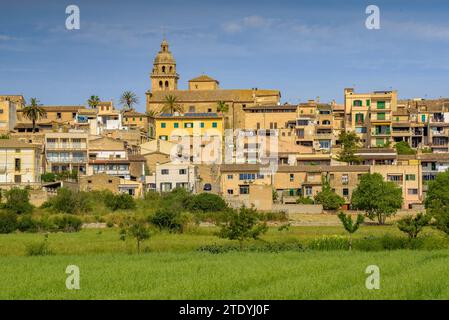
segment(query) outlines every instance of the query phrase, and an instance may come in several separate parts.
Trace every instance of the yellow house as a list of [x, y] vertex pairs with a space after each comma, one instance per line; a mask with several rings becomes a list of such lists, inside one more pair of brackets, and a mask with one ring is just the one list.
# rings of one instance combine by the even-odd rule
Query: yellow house
[[223, 136], [223, 119], [215, 113], [186, 113], [182, 115], [174, 113], [176, 114], [162, 114], [155, 118], [155, 122], [156, 138], [159, 139], [168, 141], [173, 140], [178, 140], [178, 138], [187, 136], [191, 137], [196, 136]]

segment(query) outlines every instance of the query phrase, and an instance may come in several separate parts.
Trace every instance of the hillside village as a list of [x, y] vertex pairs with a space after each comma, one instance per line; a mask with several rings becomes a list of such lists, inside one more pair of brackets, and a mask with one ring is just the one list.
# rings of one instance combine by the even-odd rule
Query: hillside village
[[[344, 103], [322, 102], [318, 98], [297, 104], [281, 104], [281, 91], [274, 89], [222, 89], [218, 80], [203, 74], [188, 81], [188, 90], [179, 90], [175, 60], [165, 39], [155, 57], [150, 76], [151, 85], [146, 94], [146, 113], [136, 111], [135, 93], [127, 92], [121, 106], [92, 96], [85, 105], [71, 105], [49, 106], [13, 93], [0, 95], [0, 188], [4, 191], [15, 186], [31, 188], [31, 201], [39, 205], [53, 195], [58, 188], [67, 187], [74, 190], [87, 191], [108, 189], [114, 193], [127, 193], [138, 199], [148, 191], [166, 192], [176, 188], [184, 188], [194, 193], [208, 192], [218, 194], [234, 207], [254, 205], [259, 210], [269, 210], [291, 208], [301, 210], [296, 204], [298, 198], [312, 198], [321, 191], [326, 180], [335, 192], [345, 199], [344, 209], [351, 209], [351, 196], [363, 173], [380, 173], [386, 181], [392, 181], [402, 188], [403, 209], [421, 208], [426, 195], [427, 183], [449, 167], [449, 98], [431, 99], [399, 99], [397, 91], [391, 90], [362, 93], [350, 88], [342, 88]], [[353, 161], [342, 161], [340, 154], [342, 150], [341, 135], [347, 132], [355, 133], [358, 142]], [[202, 157], [212, 149], [208, 141], [215, 137], [222, 143], [216, 151], [221, 161], [206, 162]], [[277, 148], [269, 155], [261, 155], [261, 150], [266, 150], [265, 140], [258, 137], [275, 139]], [[262, 173], [268, 159], [276, 162], [276, 170]], [[239, 131], [240, 139], [234, 134], [230, 141], [224, 139], [226, 130]], [[225, 154], [222, 149], [232, 150], [232, 161], [223, 161]], [[236, 156], [237, 143], [243, 144], [243, 152]], [[173, 161], [174, 157], [184, 161]]]

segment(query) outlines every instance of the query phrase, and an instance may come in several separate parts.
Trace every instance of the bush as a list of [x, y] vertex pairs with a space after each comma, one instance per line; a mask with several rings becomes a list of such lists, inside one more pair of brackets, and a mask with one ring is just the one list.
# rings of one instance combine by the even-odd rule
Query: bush
[[26, 255], [29, 256], [38, 256], [51, 255], [52, 251], [49, 249], [47, 239], [48, 241], [48, 235], [46, 235], [43, 241], [38, 243], [32, 243], [27, 245], [26, 248]]
[[161, 198], [160, 194], [157, 192], [153, 191], [149, 191], [144, 194], [144, 200], [147, 201], [159, 201]]
[[125, 210], [134, 209], [136, 208], [136, 204], [134, 199], [131, 195], [124, 193], [114, 194], [111, 192], [107, 194], [106, 195], [104, 200], [106, 206], [113, 211], [115, 211], [121, 209]]
[[17, 218], [16, 214], [10, 212], [6, 212], [2, 211], [1, 213], [0, 211], [0, 233], [3, 234], [11, 233], [17, 229]]
[[81, 192], [73, 191], [67, 188], [61, 188], [57, 190], [57, 195], [50, 199], [48, 204], [54, 211], [63, 213], [74, 214], [86, 213], [92, 211], [92, 206], [89, 200], [89, 195], [85, 192]]
[[225, 210], [227, 206], [226, 202], [219, 196], [215, 194], [207, 193], [200, 193], [202, 194], [195, 195], [187, 198], [184, 205], [187, 210], [194, 211], [200, 211], [205, 212], [210, 211], [215, 212]]
[[72, 232], [76, 232], [81, 230], [82, 224], [82, 220], [79, 218], [75, 216], [71, 215], [55, 215], [50, 218], [50, 220], [53, 226], [50, 228], [56, 230], [54, 231]]
[[27, 189], [12, 188], [12, 189], [6, 192], [6, 201], [5, 208], [12, 213], [17, 214], [28, 214], [33, 211], [33, 207], [29, 201], [29, 190]]
[[340, 208], [345, 202], [344, 198], [343, 198], [330, 189], [324, 189], [324, 190], [318, 193], [315, 197], [315, 203], [320, 204], [322, 204], [324, 210], [336, 210]]
[[48, 172], [41, 175], [41, 181], [44, 182], [55, 182], [57, 177], [55, 173]]
[[171, 232], [177, 232], [182, 233], [186, 224], [188, 223], [192, 216], [167, 208], [162, 208], [157, 210], [155, 214], [149, 218], [149, 222], [161, 230], [167, 230]]
[[310, 242], [309, 243], [307, 247], [312, 250], [318, 250], [322, 251], [333, 250], [348, 250], [349, 246], [349, 242], [348, 238], [340, 236], [324, 236], [321, 238], [315, 239]]
[[[303, 246], [298, 240], [294, 239], [293, 240], [277, 242], [267, 242], [263, 241], [258, 243], [254, 243], [247, 246], [243, 249], [244, 251], [255, 252], [263, 252], [276, 253], [288, 251], [303, 251]], [[239, 245], [233, 244], [225, 244], [223, 245], [214, 244], [208, 245], [201, 246], [196, 250], [200, 252], [205, 252], [213, 254], [219, 254], [236, 251], [240, 251]]]
[[33, 218], [31, 214], [27, 214], [19, 217], [18, 222], [18, 229], [22, 232], [37, 232], [39, 228], [39, 222]]
[[286, 212], [280, 211], [276, 211], [278, 212], [259, 212], [259, 216], [260, 220], [265, 221], [288, 221], [288, 217]]
[[299, 197], [296, 201], [297, 204], [304, 204], [309, 205], [314, 204], [314, 200], [312, 198], [308, 197], [301, 197], [303, 196]]
[[427, 226], [430, 220], [430, 216], [425, 214], [419, 213], [414, 217], [409, 215], [401, 219], [397, 222], [397, 225], [399, 229], [400, 230], [408, 235], [410, 239], [416, 238], [425, 226]]

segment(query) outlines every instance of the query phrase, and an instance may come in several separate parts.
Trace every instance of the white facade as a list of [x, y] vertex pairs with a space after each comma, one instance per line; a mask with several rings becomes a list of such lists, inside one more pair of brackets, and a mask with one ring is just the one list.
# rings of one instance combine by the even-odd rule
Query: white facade
[[146, 184], [148, 189], [159, 192], [168, 192], [176, 188], [182, 187], [192, 192], [197, 192], [197, 170], [195, 166], [190, 164], [178, 164], [168, 163], [166, 164], [157, 164], [156, 169], [154, 173], [146, 177]]

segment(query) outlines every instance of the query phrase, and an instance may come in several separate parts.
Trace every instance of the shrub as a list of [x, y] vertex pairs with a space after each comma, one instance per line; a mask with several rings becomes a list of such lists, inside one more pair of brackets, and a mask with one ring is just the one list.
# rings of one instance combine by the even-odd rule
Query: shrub
[[17, 215], [11, 212], [7, 212], [1, 211], [0, 214], [0, 233], [5, 234], [10, 233], [16, 230], [17, 228]]
[[33, 212], [33, 207], [29, 201], [29, 191], [30, 190], [26, 189], [13, 188], [6, 192], [6, 201], [5, 208], [9, 211], [16, 214], [27, 214]]
[[301, 197], [303, 196], [299, 197], [296, 201], [297, 204], [305, 204], [309, 205], [310, 204], [314, 204], [314, 200], [312, 198], [308, 197]]
[[65, 214], [61, 215], [56, 215], [51, 217], [50, 220], [53, 225], [51, 228], [53, 228], [57, 231], [70, 232], [76, 232], [81, 230], [82, 224], [82, 220], [76, 216]]
[[399, 229], [400, 230], [408, 235], [410, 239], [416, 238], [425, 226], [427, 226], [430, 220], [430, 216], [422, 213], [418, 213], [415, 217], [409, 215], [401, 219], [397, 222], [397, 225]]
[[331, 250], [347, 250], [349, 247], [349, 241], [346, 237], [338, 236], [323, 236], [323, 237], [316, 239], [315, 239], [310, 242], [309, 243], [307, 247], [312, 250], [320, 250], [324, 251]]
[[268, 212], [259, 212], [259, 216], [260, 220], [265, 221], [288, 221], [288, 217], [286, 212], [282, 211], [270, 212], [272, 211]]
[[398, 155], [413, 155], [417, 152], [413, 149], [412, 149], [408, 143], [409, 142], [404, 141], [400, 141], [395, 144], [394, 147], [396, 150]]
[[161, 198], [160, 194], [157, 192], [153, 191], [149, 191], [144, 194], [144, 200], [147, 201], [159, 201]]
[[104, 200], [107, 207], [113, 211], [115, 211], [121, 209], [126, 210], [130, 209], [134, 209], [136, 208], [136, 204], [134, 199], [131, 195], [124, 193], [114, 194], [111, 192], [106, 195]]
[[48, 172], [41, 175], [41, 181], [44, 182], [55, 182], [57, 177], [55, 173]]
[[48, 246], [48, 235], [45, 235], [45, 237], [43, 241], [38, 243], [32, 243], [27, 245], [26, 248], [26, 255], [29, 256], [38, 256], [51, 255], [52, 253]]
[[265, 233], [268, 229], [267, 224], [259, 222], [259, 216], [257, 211], [251, 208], [242, 207], [238, 210], [232, 210], [228, 222], [221, 225], [220, 230], [217, 235], [221, 238], [225, 238], [231, 240], [237, 240], [239, 243], [240, 250], [243, 250], [243, 241], [250, 239], [258, 239], [261, 234]]
[[167, 208], [159, 208], [154, 215], [149, 218], [150, 223], [151, 223], [155, 226], [161, 230], [167, 230], [171, 232], [178, 232], [183, 233], [185, 225], [189, 222], [190, 216], [185, 214], [181, 214], [181, 212], [177, 211]]
[[336, 210], [340, 208], [345, 202], [345, 199], [340, 196], [334, 191], [331, 189], [329, 181], [325, 178], [323, 176], [323, 182], [322, 191], [316, 194], [316, 195], [314, 199], [316, 204], [322, 204], [324, 210]]
[[37, 232], [39, 228], [39, 222], [33, 218], [31, 214], [27, 214], [19, 217], [18, 222], [18, 229], [22, 232]]
[[57, 195], [50, 199], [50, 204], [49, 205], [54, 211], [64, 213], [73, 214], [77, 214], [89, 212], [92, 210], [92, 206], [89, 200], [89, 195], [85, 192], [81, 192], [73, 191], [67, 188], [61, 188], [57, 190]]
[[[298, 240], [294, 239], [293, 240], [277, 242], [267, 242], [263, 241], [258, 243], [254, 243], [247, 246], [243, 249], [244, 251], [257, 252], [266, 252], [275, 253], [287, 251], [303, 251], [303, 246]], [[216, 244], [215, 244], [201, 246], [196, 250], [200, 252], [205, 252], [213, 254], [219, 254], [242, 250], [235, 244], [226, 244], [220, 245]]]
[[226, 202], [219, 196], [215, 194], [207, 193], [203, 193], [196, 195], [192, 196], [186, 199], [185, 204], [185, 209], [192, 211], [204, 211], [202, 212], [212, 211], [214, 212], [221, 211], [227, 208]]

